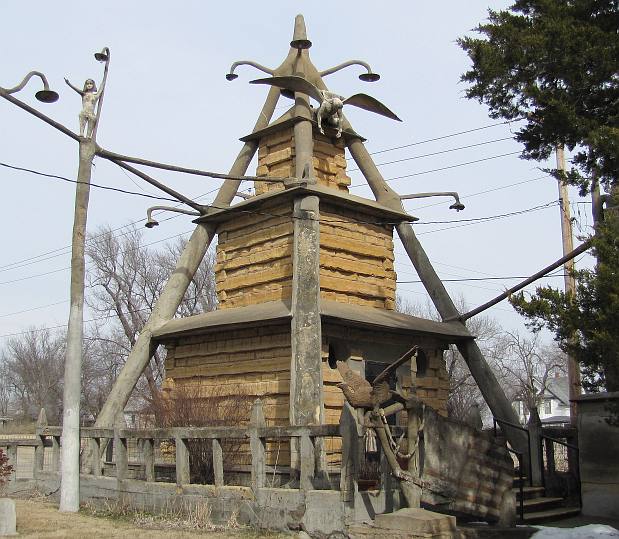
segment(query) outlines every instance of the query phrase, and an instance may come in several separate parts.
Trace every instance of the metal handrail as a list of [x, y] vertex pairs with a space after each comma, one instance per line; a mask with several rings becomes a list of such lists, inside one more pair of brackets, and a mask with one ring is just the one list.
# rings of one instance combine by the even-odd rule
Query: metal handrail
[[572, 449], [578, 452], [579, 452], [579, 447], [575, 445], [547, 435], [542, 434], [541, 437], [547, 439], [551, 441]]
[[[528, 456], [529, 456], [528, 461], [529, 474], [528, 475], [529, 485], [532, 486], [532, 474], [531, 451], [531, 438], [530, 433], [528, 429], [518, 424], [515, 424], [506, 420], [500, 419], [493, 417], [493, 426], [494, 436], [497, 437], [497, 423], [507, 425], [511, 427], [525, 432], [527, 436]], [[523, 462], [519, 461], [520, 466], [522, 469], [522, 463]], [[518, 452], [522, 455], [525, 453]], [[512, 451], [516, 452], [515, 450]]]

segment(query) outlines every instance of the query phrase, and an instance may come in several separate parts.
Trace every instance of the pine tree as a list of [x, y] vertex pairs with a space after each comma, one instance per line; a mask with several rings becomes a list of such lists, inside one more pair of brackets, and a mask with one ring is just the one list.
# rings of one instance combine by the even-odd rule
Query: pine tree
[[524, 119], [524, 125], [515, 136], [524, 145], [523, 158], [544, 161], [561, 144], [573, 153], [570, 170], [564, 175], [558, 170], [551, 171], [556, 177], [579, 186], [583, 195], [589, 191], [593, 177], [611, 193], [608, 199], [606, 217], [596, 227], [592, 248], [597, 260], [596, 269], [576, 272], [576, 295], [572, 298], [551, 287], [540, 287], [529, 301], [521, 293], [512, 299], [512, 303], [534, 331], [546, 327], [553, 332], [562, 349], [576, 356], [583, 369], [583, 383], [589, 391], [604, 387], [610, 391], [619, 391], [619, 224], [617, 175], [619, 166], [619, 13], [617, 0], [518, 0], [506, 11], [489, 11], [489, 21], [476, 27], [482, 38], [464, 37], [458, 41], [474, 64], [461, 78], [470, 85], [465, 95], [487, 105], [493, 118]]

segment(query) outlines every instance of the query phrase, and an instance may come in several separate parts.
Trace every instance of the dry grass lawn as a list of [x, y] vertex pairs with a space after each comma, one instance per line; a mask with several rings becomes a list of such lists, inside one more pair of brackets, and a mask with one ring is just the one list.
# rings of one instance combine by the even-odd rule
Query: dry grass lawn
[[139, 526], [129, 520], [94, 516], [83, 512], [77, 513], [60, 513], [56, 504], [44, 498], [32, 498], [30, 499], [16, 499], [17, 523], [17, 532], [21, 538], [127, 538], [135, 539], [140, 538], [164, 539], [208, 537], [212, 539], [234, 538], [241, 539], [255, 539], [259, 538], [280, 539], [293, 537], [290, 535], [255, 531], [246, 529], [238, 529], [226, 531], [185, 530], [177, 529], [170, 530]]

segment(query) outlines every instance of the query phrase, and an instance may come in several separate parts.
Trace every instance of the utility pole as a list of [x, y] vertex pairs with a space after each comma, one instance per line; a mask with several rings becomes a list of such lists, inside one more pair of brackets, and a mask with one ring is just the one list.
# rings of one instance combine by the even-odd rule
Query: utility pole
[[[80, 419], [81, 373], [83, 342], [83, 322], [85, 263], [85, 249], [86, 229], [92, 164], [96, 151], [96, 133], [109, 64], [109, 50], [104, 48], [104, 52], [95, 54], [97, 60], [106, 62], [101, 88], [97, 91], [92, 80], [87, 80], [82, 91], [76, 88], [66, 81], [69, 86], [82, 96], [83, 107], [80, 117], [79, 164], [76, 191], [72, 244], [70, 297], [70, 309], [67, 334], [64, 375], [61, 461], [62, 467], [59, 511], [64, 512], [75, 512], [79, 510], [80, 492]], [[96, 115], [93, 110], [97, 103]]]
[[[573, 237], [568, 192], [566, 183], [559, 177], [558, 182], [560, 217], [561, 219], [562, 247], [564, 256], [573, 251]], [[576, 425], [577, 417], [577, 406], [575, 400], [582, 392], [581, 380], [579, 364], [570, 353], [567, 358], [570, 407], [570, 420], [572, 425]], [[568, 299], [574, 298], [576, 290], [575, 278], [573, 274], [574, 268], [574, 262], [573, 258], [565, 262], [564, 267], [564, 283], [565, 293]], [[556, 155], [557, 169], [563, 173], [566, 171], [566, 165], [563, 145], [556, 145]]]

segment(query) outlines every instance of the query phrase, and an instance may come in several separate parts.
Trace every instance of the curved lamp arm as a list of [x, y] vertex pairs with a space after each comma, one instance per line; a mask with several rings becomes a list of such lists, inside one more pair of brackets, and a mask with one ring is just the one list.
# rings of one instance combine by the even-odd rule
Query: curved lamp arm
[[198, 217], [203, 214], [197, 212], [180, 208], [171, 207], [167, 206], [154, 206], [147, 209], [147, 221], [144, 225], [148, 228], [152, 228], [159, 225], [159, 222], [155, 220], [152, 216], [152, 212], [157, 210], [166, 211], [170, 211]]
[[460, 202], [459, 196], [457, 192], [426, 192], [424, 193], [420, 193], [405, 195], [401, 195], [400, 198], [402, 200], [412, 199], [433, 197], [438, 196], [449, 196], [454, 198], [455, 202], [448, 208], [458, 211], [464, 210], [465, 206]]
[[43, 81], [44, 89], [35, 94], [35, 97], [40, 101], [48, 103], [55, 102], [59, 97], [55, 91], [50, 90], [48, 82], [44, 74], [37, 71], [30, 71], [18, 85], [12, 88], [3, 89], [8, 95], [19, 91], [25, 87], [25, 86], [34, 75], [38, 77]]
[[359, 77], [362, 81], [369, 82], [374, 82], [380, 79], [380, 75], [373, 72], [369, 64], [366, 62], [359, 60], [351, 60], [325, 70], [318, 74], [322, 77], [332, 74], [345, 68], [354, 65], [358, 65], [364, 67], [367, 71], [367, 73], [362, 73]]
[[274, 75], [274, 70], [252, 61], [243, 60], [239, 61], [233, 63], [228, 74], [226, 74], [226, 79], [231, 81], [239, 77], [234, 72], [238, 66], [243, 65], [249, 65], [272, 76]]

